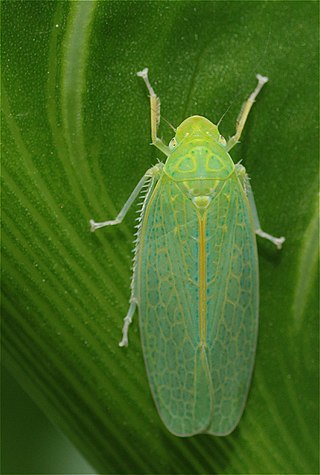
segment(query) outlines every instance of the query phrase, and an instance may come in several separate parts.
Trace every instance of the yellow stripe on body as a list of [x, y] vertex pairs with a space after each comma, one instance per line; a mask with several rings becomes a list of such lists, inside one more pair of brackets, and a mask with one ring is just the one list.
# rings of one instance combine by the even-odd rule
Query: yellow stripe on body
[[206, 260], [206, 213], [203, 215], [198, 214], [199, 224], [199, 307], [200, 345], [206, 346], [206, 328], [207, 298], [207, 283]]

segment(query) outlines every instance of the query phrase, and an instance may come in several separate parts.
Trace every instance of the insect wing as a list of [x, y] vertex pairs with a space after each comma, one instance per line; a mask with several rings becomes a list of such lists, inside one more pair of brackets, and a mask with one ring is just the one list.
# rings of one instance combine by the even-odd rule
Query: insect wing
[[150, 386], [160, 415], [169, 430], [174, 434], [184, 436], [204, 431], [210, 422], [212, 403], [212, 394], [207, 355], [204, 349], [199, 348], [198, 299], [199, 291], [197, 278], [198, 274], [198, 219], [191, 201], [187, 199], [176, 184], [164, 175], [156, 187], [146, 209], [141, 230], [138, 269], [138, 293], [139, 315], [142, 343]]
[[216, 435], [227, 435], [236, 427], [243, 412], [250, 384], [254, 362], [258, 327], [259, 284], [258, 279], [258, 264], [255, 235], [249, 206], [241, 185], [235, 175], [225, 185], [213, 206], [208, 211], [207, 222], [207, 338], [209, 366], [214, 395], [212, 421], [206, 432]]
[[[202, 432], [225, 436], [235, 428], [243, 411], [250, 383], [254, 360], [258, 322], [258, 279], [257, 256], [253, 226], [247, 201], [240, 183], [235, 175], [226, 182], [207, 210], [204, 225], [200, 226], [199, 213], [176, 183], [163, 176], [156, 187], [146, 209], [141, 230], [138, 269], [138, 297], [142, 343], [150, 385], [159, 413], [171, 433], [184, 436]], [[200, 301], [201, 289], [205, 289], [205, 315], [200, 313], [204, 306]], [[204, 268], [201, 259], [205, 259], [205, 274], [200, 270]], [[205, 333], [201, 328], [204, 324]]]

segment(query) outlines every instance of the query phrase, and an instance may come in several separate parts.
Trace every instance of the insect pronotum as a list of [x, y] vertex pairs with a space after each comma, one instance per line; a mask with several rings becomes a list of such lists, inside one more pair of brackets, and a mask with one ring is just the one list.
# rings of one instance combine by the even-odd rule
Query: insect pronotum
[[144, 192], [143, 203], [137, 228], [130, 305], [124, 324], [120, 346], [128, 346], [128, 329], [138, 305], [143, 353], [152, 394], [160, 416], [169, 431], [178, 436], [189, 436], [199, 433], [205, 433], [222, 436], [231, 433], [237, 425], [243, 412], [250, 384], [254, 363], [258, 326], [258, 309], [259, 295], [258, 262], [255, 234], [272, 241], [280, 250], [285, 238], [272, 236], [261, 229], [249, 180], [244, 167], [233, 162], [228, 152], [238, 143], [250, 110], [259, 92], [268, 79], [258, 74], [258, 84], [243, 106], [237, 121], [236, 132], [227, 142], [219, 133], [218, 127], [202, 116], [190, 116], [176, 129], [174, 137], [168, 146], [156, 135], [160, 119], [160, 102], [148, 80], [148, 68], [136, 74], [144, 79], [150, 95], [152, 143], [166, 155], [166, 161], [150, 168], [141, 179], [115, 220], [98, 223], [90, 220], [92, 232], [102, 227], [121, 223], [128, 210], [140, 193]]

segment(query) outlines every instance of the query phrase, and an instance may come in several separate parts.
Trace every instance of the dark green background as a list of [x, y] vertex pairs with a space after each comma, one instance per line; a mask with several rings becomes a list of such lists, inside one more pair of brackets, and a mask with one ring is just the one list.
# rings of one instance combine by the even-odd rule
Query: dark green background
[[[111, 473], [317, 473], [318, 398], [317, 255], [318, 226], [317, 213], [318, 170], [317, 130], [318, 106], [318, 2], [181, 1], [177, 2], [43, 2], [3, 1], [2, 6], [3, 135], [2, 332], [5, 366], [52, 420], [70, 438], [97, 471]], [[225, 137], [232, 134], [241, 104], [255, 85], [255, 73], [260, 72], [270, 78], [253, 109], [241, 141], [232, 154], [235, 161], [242, 159], [251, 177], [262, 225], [266, 231], [288, 238], [281, 253], [269, 243], [258, 240], [261, 277], [261, 322], [255, 372], [247, 407], [237, 431], [225, 438], [201, 436], [181, 440], [168, 433], [159, 419], [148, 388], [139, 339], [137, 315], [131, 331], [129, 349], [118, 349], [122, 320], [128, 306], [134, 210], [120, 227], [89, 234], [88, 218], [107, 219], [115, 216], [146, 169], [162, 154], [150, 146], [149, 106], [145, 87], [134, 73], [148, 65], [151, 79], [162, 100], [162, 114], [176, 126], [189, 115], [202, 114], [216, 123], [230, 105], [220, 128]], [[173, 132], [163, 123], [161, 133], [168, 140]]]

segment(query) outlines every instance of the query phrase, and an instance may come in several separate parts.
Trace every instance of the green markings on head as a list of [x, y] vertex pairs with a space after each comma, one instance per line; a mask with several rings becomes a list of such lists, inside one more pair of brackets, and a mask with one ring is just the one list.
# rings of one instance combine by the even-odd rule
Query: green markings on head
[[185, 120], [177, 129], [176, 135], [174, 139], [171, 143], [171, 153], [165, 165], [164, 171], [169, 176], [176, 181], [181, 181], [199, 179], [209, 179], [226, 180], [234, 171], [234, 165], [231, 158], [225, 149], [225, 140], [220, 134], [216, 125], [212, 124], [208, 119], [200, 116], [194, 116]]
[[220, 134], [217, 126], [210, 121], [204, 117], [200, 116], [192, 116], [183, 121], [177, 129], [176, 134], [176, 139], [179, 144], [184, 138], [185, 138], [191, 135], [194, 137], [198, 136], [207, 135], [218, 142]]

